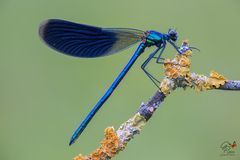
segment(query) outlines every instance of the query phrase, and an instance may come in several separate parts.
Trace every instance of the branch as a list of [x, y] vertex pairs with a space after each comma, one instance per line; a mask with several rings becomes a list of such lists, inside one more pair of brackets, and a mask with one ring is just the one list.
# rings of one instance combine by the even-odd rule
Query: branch
[[218, 89], [225, 90], [240, 90], [240, 81], [232, 80], [227, 80], [225, 84], [219, 87]]
[[121, 125], [116, 132], [113, 127], [109, 127], [105, 129], [105, 138], [101, 141], [101, 146], [94, 151], [88, 156], [79, 155], [74, 158], [74, 160], [108, 160], [115, 156], [118, 153], [126, 148], [127, 144], [135, 135], [140, 133], [141, 130], [156, 110], [166, 97], [168, 95], [177, 88], [181, 88], [185, 89], [187, 88], [191, 88], [197, 91], [202, 91], [214, 89], [227, 90], [240, 90], [240, 81], [226, 80], [224, 76], [214, 71], [211, 72], [209, 76], [200, 75], [190, 71], [191, 62], [189, 58], [192, 54], [192, 51], [191, 51], [187, 41], [184, 41], [180, 49], [183, 54], [177, 54], [172, 60], [168, 59], [164, 61], [165, 76], [160, 85], [160, 91], [157, 91], [149, 100], [146, 104], [142, 103], [137, 111], [135, 115]]
[[163, 101], [166, 97], [164, 93], [160, 91], [157, 91], [149, 100], [146, 104], [142, 103], [138, 110], [138, 112], [132, 117], [121, 125], [117, 131], [115, 131], [113, 127], [109, 127], [105, 129], [105, 134], [104, 138], [101, 143], [101, 146], [91, 153], [90, 155], [86, 156], [81, 155], [81, 154], [75, 157], [74, 160], [108, 160], [115, 156], [116, 154], [125, 149], [125, 148], [127, 144], [135, 135], [140, 133], [141, 130], [148, 120], [150, 119], [154, 112]]

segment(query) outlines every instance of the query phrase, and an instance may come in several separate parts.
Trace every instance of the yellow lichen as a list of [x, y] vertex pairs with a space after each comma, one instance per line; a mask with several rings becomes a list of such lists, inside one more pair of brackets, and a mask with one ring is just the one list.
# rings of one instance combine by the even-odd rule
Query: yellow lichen
[[192, 55], [192, 51], [190, 50], [188, 50], [184, 53], [183, 53], [186, 57], [187, 55], [187, 57]]
[[165, 78], [165, 80], [164, 78], [160, 85], [161, 92], [162, 92], [166, 95], [170, 94], [170, 91], [173, 89], [174, 85], [173, 87], [173, 82], [171, 82], [171, 80]]
[[210, 76], [208, 80], [208, 82], [212, 87], [213, 88], [219, 88], [220, 86], [225, 84], [226, 80], [224, 76], [215, 71], [211, 71]]
[[145, 118], [142, 116], [141, 116], [139, 112], [138, 113], [134, 115], [133, 119], [133, 123], [132, 126], [139, 129], [140, 131], [146, 123], [147, 122]]
[[188, 59], [185, 55], [185, 54], [181, 55], [178, 55], [178, 59], [177, 57], [180, 66], [183, 67], [190, 67], [191, 63], [190, 59]]
[[222, 75], [215, 71], [211, 71], [210, 76], [210, 78], [219, 79], [217, 80], [222, 80], [226, 81], [226, 78]]
[[208, 82], [208, 78], [206, 76], [202, 75], [195, 75], [198, 77], [192, 77], [192, 80], [194, 84], [192, 87], [197, 91], [203, 91], [207, 90], [212, 88], [211, 87], [209, 83]]
[[190, 68], [188, 67], [180, 67], [179, 70], [179, 74], [178, 72], [179, 76], [185, 77], [188, 76], [190, 72]]
[[194, 86], [192, 87], [194, 87], [196, 91], [203, 91], [216, 88], [219, 88], [220, 86], [225, 84], [226, 80], [223, 76], [218, 73], [214, 71], [211, 72], [209, 77], [202, 75], [192, 74], [191, 77], [194, 84]]

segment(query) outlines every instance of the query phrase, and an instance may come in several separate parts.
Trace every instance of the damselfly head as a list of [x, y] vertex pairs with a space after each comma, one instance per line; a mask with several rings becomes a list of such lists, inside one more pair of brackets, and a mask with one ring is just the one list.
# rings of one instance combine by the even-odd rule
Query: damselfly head
[[168, 35], [170, 39], [171, 40], [175, 42], [175, 40], [176, 42], [178, 38], [178, 34], [176, 30], [177, 29], [171, 28], [168, 30]]

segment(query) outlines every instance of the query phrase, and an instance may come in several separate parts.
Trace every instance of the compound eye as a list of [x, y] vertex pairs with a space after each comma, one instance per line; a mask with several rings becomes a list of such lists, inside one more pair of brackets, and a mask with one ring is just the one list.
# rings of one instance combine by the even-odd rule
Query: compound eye
[[170, 36], [173, 41], [176, 41], [178, 37], [177, 37], [176, 33], [175, 35], [172, 35]]
[[168, 32], [168, 34], [171, 40], [176, 41], [178, 37], [178, 34], [176, 30], [172, 28], [170, 28]]

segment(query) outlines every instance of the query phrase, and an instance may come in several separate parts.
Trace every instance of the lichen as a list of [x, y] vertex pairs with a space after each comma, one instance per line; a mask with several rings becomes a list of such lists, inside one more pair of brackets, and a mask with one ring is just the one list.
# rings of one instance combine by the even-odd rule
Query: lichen
[[[160, 90], [164, 98], [168, 95], [174, 90], [179, 87], [186, 89], [187, 88], [192, 88], [197, 91], [201, 91], [218, 88], [222, 86], [226, 83], [225, 77], [215, 71], [211, 72], [209, 77], [191, 72], [190, 67], [191, 69], [191, 62], [189, 58], [192, 54], [192, 52], [189, 48], [187, 41], [184, 41], [180, 50], [184, 52], [184, 53], [176, 55], [172, 60], [168, 59], [164, 60], [164, 70], [165, 76], [160, 84]], [[122, 124], [116, 132], [113, 127], [109, 127], [105, 129], [105, 134], [104, 138], [101, 143], [100, 147], [93, 151], [90, 155], [86, 156], [81, 155], [81, 154], [75, 157], [74, 160], [108, 160], [115, 156], [119, 151], [124, 150], [130, 140], [133, 139], [134, 135], [139, 134], [142, 128], [143, 128], [147, 121], [140, 113], [141, 109], [146, 109], [144, 113], [150, 114], [149, 118], [157, 108], [153, 106], [149, 106], [142, 104], [141, 108], [134, 116], [127, 121]]]
[[81, 155], [81, 154], [75, 157], [74, 160], [102, 160], [109, 159], [115, 155], [116, 155], [119, 150], [119, 139], [113, 127], [109, 127], [105, 129], [105, 134], [104, 138], [101, 143], [101, 146], [92, 152], [90, 155], [86, 156]]
[[[202, 91], [219, 88], [220, 86], [224, 85], [226, 81], [225, 77], [214, 71], [211, 72], [209, 77], [191, 72], [190, 67], [191, 69], [191, 62], [189, 58], [192, 54], [192, 51], [189, 49], [182, 54], [177, 54], [172, 60], [168, 59], [164, 60], [165, 77], [162, 81], [160, 85], [160, 90], [166, 95], [168, 95], [171, 91], [176, 89], [178, 87], [186, 88], [188, 87], [193, 88], [197, 91]], [[188, 45], [188, 41], [184, 41], [184, 46]]]
[[120, 142], [120, 146], [119, 146], [121, 150], [125, 148], [128, 142], [132, 139], [135, 134], [139, 134], [140, 132], [140, 131], [146, 123], [147, 122], [145, 118], [138, 113], [137, 112], [134, 116], [127, 121], [121, 125], [117, 131], [117, 135], [119, 136]]

